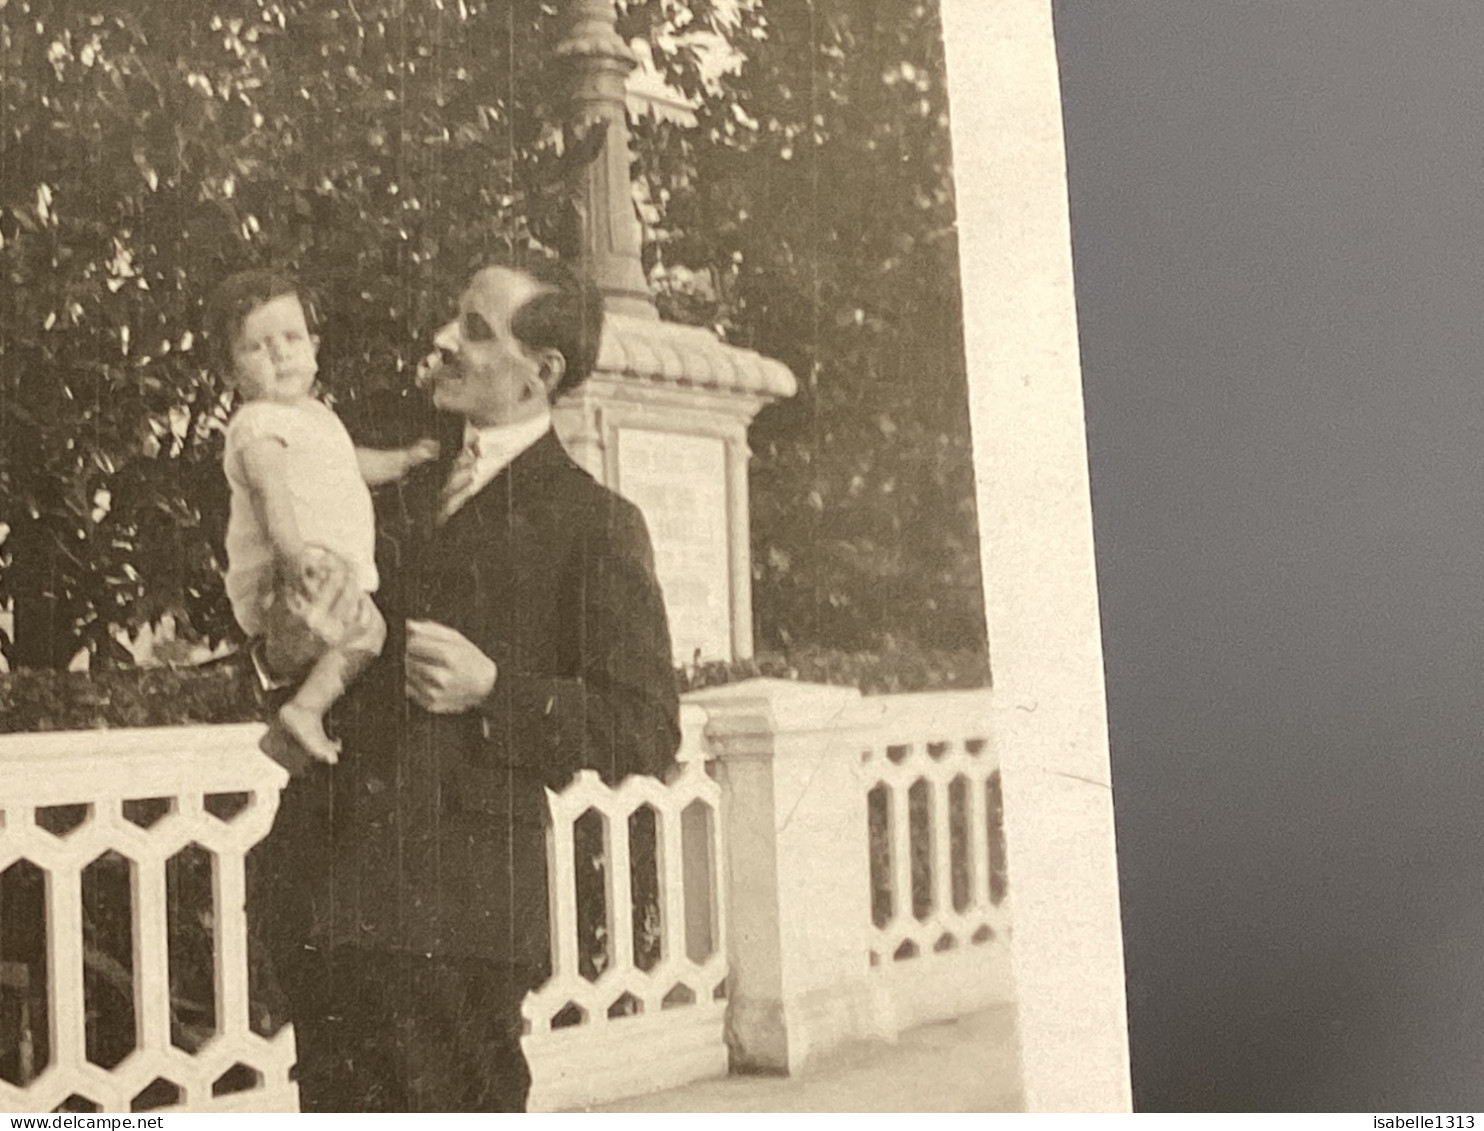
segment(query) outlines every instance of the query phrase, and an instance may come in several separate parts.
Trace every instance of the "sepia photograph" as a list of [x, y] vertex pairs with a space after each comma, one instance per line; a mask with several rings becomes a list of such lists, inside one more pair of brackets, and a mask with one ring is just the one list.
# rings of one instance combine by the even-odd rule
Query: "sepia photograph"
[[[224, 3], [3, 1], [0, 169], [0, 640], [0, 1109], [24, 1112], [1019, 1110], [1027, 1105], [1014, 990], [1004, 711], [993, 699], [965, 342], [943, 15], [930, 0], [230, 0]], [[1055, 63], [1048, 8], [1007, 5], [1042, 66], [1034, 101], [1055, 120]], [[1100, 741], [1104, 927], [1119, 955], [1105, 746]], [[1119, 977], [1113, 980], [1112, 1093], [1126, 1092]], [[1057, 371], [1075, 385], [1075, 321], [1069, 278], [1052, 297], [1074, 348]], [[1096, 653], [1095, 579], [1084, 537], [1081, 620]]]
[[1469, 0], [1195, 4], [1155, 0], [0, 0], [0, 1113], [594, 1112], [1353, 1113], [1369, 1125], [1468, 1130], [1484, 1104], [1484, 854], [1480, 847], [1484, 552], [1481, 266], [1484, 9]]

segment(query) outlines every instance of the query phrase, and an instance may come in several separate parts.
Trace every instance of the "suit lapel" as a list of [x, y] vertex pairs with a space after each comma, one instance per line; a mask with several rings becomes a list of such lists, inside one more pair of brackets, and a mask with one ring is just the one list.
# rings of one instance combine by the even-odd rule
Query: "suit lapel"
[[[570, 460], [553, 432], [548, 431], [470, 498], [442, 524], [427, 520], [428, 536], [423, 546], [417, 570], [423, 614], [442, 620], [473, 638], [493, 624], [478, 625], [469, 620], [478, 609], [493, 610], [497, 623], [509, 613], [499, 595], [520, 591], [519, 579], [528, 571], [548, 568], [533, 519], [547, 501], [548, 484]], [[430, 509], [436, 510], [436, 495]]]

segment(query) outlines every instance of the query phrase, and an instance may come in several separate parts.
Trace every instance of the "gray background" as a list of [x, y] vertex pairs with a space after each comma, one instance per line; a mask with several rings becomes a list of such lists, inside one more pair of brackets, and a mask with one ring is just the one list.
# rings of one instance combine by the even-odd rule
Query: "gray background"
[[1476, 0], [1056, 0], [1109, 701], [1136, 1104], [1145, 1109], [1484, 1109], [1484, 709], [1484, 68], [1484, 4]]

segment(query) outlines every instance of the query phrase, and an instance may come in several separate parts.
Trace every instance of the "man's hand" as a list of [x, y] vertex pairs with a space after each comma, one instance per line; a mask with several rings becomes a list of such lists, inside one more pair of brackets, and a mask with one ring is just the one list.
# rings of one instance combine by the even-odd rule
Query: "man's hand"
[[279, 558], [280, 581], [263, 629], [266, 637], [261, 658], [273, 678], [295, 683], [322, 652], [337, 646], [371, 612], [362, 602], [362, 593], [348, 564], [331, 552], [312, 545], [295, 558]]
[[406, 636], [406, 693], [417, 705], [434, 714], [460, 713], [476, 707], [490, 695], [497, 677], [497, 668], [494, 662], [458, 631], [436, 622], [408, 620]]
[[345, 560], [321, 547], [312, 545], [304, 548], [297, 556], [281, 558], [281, 567], [284, 584], [282, 595], [296, 615], [326, 648], [338, 646], [353, 624], [360, 599], [360, 592], [353, 574]]

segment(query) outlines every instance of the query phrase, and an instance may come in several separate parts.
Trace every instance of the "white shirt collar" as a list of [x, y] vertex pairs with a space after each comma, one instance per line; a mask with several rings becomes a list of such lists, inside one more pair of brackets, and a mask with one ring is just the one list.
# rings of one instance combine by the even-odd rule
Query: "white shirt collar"
[[546, 411], [529, 420], [514, 424], [478, 428], [466, 422], [464, 440], [466, 446], [477, 437], [478, 443], [478, 457], [474, 476], [481, 485], [490, 481], [521, 454], [536, 443], [553, 426], [550, 412]]

